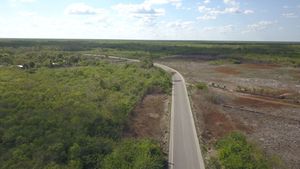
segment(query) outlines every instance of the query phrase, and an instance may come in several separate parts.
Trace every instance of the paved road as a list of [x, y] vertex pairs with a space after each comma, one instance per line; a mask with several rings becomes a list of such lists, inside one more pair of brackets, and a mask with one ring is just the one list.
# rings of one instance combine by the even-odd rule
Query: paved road
[[[202, 155], [200, 149], [198, 138], [196, 132], [195, 125], [191, 109], [186, 87], [185, 81], [182, 75], [177, 71], [171, 68], [161, 64], [155, 63], [154, 65], [163, 69], [169, 72], [173, 73], [172, 79], [173, 83], [172, 96], [171, 122], [170, 131], [169, 158], [170, 169], [205, 169]], [[128, 61], [139, 62], [139, 60], [122, 58], [117, 57], [109, 56], [109, 58], [116, 59], [123, 59]]]
[[193, 116], [191, 110], [190, 104], [184, 79], [181, 74], [177, 71], [164, 65], [156, 64], [155, 65], [164, 69], [168, 71], [174, 72], [172, 77], [173, 85], [172, 96], [171, 125], [169, 153], [169, 161], [171, 169], [205, 169], [204, 164], [195, 127]]

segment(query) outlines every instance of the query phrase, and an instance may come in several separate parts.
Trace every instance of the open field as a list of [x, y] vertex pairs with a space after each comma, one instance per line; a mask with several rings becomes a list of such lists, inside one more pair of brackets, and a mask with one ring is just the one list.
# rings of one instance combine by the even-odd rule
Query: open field
[[[207, 157], [212, 156], [216, 153], [213, 145], [218, 139], [233, 131], [241, 131], [246, 134], [248, 139], [263, 149], [269, 157], [273, 156], [273, 158], [280, 157], [284, 163], [274, 168], [281, 168], [283, 164], [288, 168], [299, 168], [300, 155], [300, 106], [299, 102], [300, 90], [300, 85], [299, 70], [296, 68], [283, 66], [275, 64], [234, 64], [230, 62], [218, 63], [207, 61], [185, 58], [187, 59], [165, 59], [160, 62], [180, 71], [187, 80], [190, 85], [190, 91], [194, 113], [198, 123], [198, 127], [199, 135], [206, 150]], [[193, 86], [199, 82], [203, 82], [208, 85], [208, 89], [200, 90]]]

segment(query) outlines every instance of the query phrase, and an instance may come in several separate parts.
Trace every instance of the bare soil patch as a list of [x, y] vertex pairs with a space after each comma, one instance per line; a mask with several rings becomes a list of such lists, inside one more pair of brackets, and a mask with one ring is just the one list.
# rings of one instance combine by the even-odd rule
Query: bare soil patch
[[272, 69], [281, 67], [280, 65], [274, 64], [241, 64], [241, 66], [252, 69]]
[[217, 72], [231, 75], [236, 75], [241, 73], [236, 69], [228, 67], [216, 67], [215, 69]]
[[[194, 87], [190, 90], [192, 106], [196, 124], [198, 135], [205, 150], [206, 158], [209, 158], [214, 152], [213, 145], [216, 140], [229, 132], [237, 130], [246, 134], [248, 139], [262, 148], [265, 153], [270, 157], [274, 155], [280, 157], [288, 169], [300, 169], [300, 107], [292, 101], [298, 98], [300, 91], [300, 72], [297, 68], [268, 64], [235, 64], [225, 63], [222, 65], [212, 65], [208, 62], [197, 60], [174, 60], [163, 61], [163, 63], [181, 72], [186, 79], [187, 83], [194, 84], [198, 82], [204, 82], [208, 84], [217, 84], [221, 86], [226, 86], [226, 89], [218, 89], [210, 86], [207, 92], [201, 91], [197, 91]], [[255, 91], [254, 94], [239, 93], [235, 92], [238, 86], [243, 86]], [[265, 91], [261, 92], [255, 89], [265, 89]]]
[[167, 153], [168, 147], [169, 120], [169, 113], [168, 109], [169, 103], [169, 96], [165, 94], [149, 94], [144, 97], [140, 104], [137, 105], [132, 114], [129, 121], [127, 129], [123, 132], [125, 137], [144, 138], [149, 138], [158, 141], [161, 145], [165, 153]]
[[266, 101], [262, 99], [257, 98], [249, 96], [250, 97], [243, 96], [245, 97], [238, 97], [234, 100], [234, 104], [235, 104], [248, 107], [260, 107], [260, 108], [264, 107], [268, 107], [279, 108], [284, 106], [284, 103], [277, 102], [268, 100], [269, 101]]
[[237, 97], [234, 101], [235, 104], [243, 106], [260, 107], [271, 107], [269, 106], [276, 107], [281, 107], [282, 105], [274, 103], [266, 102], [249, 97]]
[[246, 132], [251, 132], [251, 128], [244, 125], [238, 120], [235, 119], [225, 114], [225, 113], [222, 109], [211, 102], [209, 98], [212, 93], [208, 92], [202, 92], [198, 90], [193, 90], [191, 95], [193, 104], [192, 106], [196, 117], [196, 121], [201, 125], [199, 125], [197, 130], [201, 133], [201, 138], [207, 145], [209, 149], [211, 149], [213, 143], [218, 139], [233, 131], [240, 130]]
[[293, 71], [292, 73], [295, 78], [300, 79], [300, 70], [296, 70], [298, 71]]

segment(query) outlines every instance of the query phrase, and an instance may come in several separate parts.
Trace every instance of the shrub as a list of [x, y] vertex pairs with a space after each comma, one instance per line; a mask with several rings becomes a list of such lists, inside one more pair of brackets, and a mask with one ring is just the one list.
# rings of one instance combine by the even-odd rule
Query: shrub
[[160, 150], [159, 145], [151, 141], [147, 140], [134, 141], [132, 140], [124, 140], [123, 143], [118, 146], [104, 161], [104, 169], [160, 169], [164, 168], [165, 164], [164, 156], [163, 155]]
[[240, 133], [234, 132], [218, 141], [216, 145], [216, 146], [218, 153], [218, 158], [222, 166], [226, 169], [267, 169], [271, 168], [270, 163], [261, 150], [252, 144], [248, 143], [245, 136], [244, 135]]
[[205, 90], [209, 88], [207, 86], [206, 83], [203, 82], [199, 82], [195, 85], [196, 87], [196, 88], [200, 90]]

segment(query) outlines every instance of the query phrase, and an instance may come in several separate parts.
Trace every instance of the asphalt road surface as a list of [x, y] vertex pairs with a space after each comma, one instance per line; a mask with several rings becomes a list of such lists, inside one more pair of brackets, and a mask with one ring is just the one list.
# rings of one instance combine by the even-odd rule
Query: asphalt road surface
[[[189, 100], [185, 81], [182, 75], [176, 70], [161, 64], [155, 63], [154, 65], [163, 69], [166, 71], [173, 73], [172, 80], [173, 84], [172, 93], [172, 103], [171, 116], [170, 133], [169, 156], [169, 169], [205, 169], [202, 155], [200, 149], [199, 143], [196, 131], [195, 124], [191, 109]], [[123, 58], [109, 56], [109, 58], [116, 59], [121, 59], [134, 62], [139, 62], [139, 60]]]
[[173, 69], [163, 65], [155, 64], [157, 66], [174, 73], [172, 77], [173, 84], [172, 97], [171, 123], [169, 154], [169, 168], [174, 169], [205, 169], [203, 159], [200, 148], [193, 117], [187, 92], [185, 81], [181, 74], [177, 71]]

